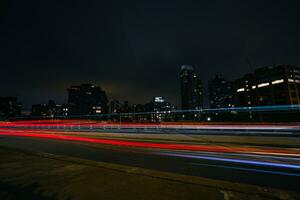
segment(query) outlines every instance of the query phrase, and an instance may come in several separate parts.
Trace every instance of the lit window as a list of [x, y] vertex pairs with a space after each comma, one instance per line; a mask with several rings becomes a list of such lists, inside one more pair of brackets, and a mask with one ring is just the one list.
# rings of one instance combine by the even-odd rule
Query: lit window
[[241, 88], [236, 90], [238, 91], [236, 92], [241, 92], [245, 91], [245, 88]]
[[295, 82], [294, 79], [288, 79], [288, 82]]
[[252, 85], [252, 89], [255, 89], [256, 88], [255, 84], [253, 87]]
[[277, 84], [285, 82], [284, 81], [284, 79], [280, 79], [278, 80], [272, 81], [272, 84]]
[[259, 88], [269, 86], [269, 83], [262, 83], [257, 86]]

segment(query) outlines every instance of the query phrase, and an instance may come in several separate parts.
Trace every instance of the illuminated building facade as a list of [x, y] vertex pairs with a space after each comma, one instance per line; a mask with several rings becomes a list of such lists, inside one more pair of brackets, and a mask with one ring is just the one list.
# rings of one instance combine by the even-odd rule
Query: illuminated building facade
[[166, 101], [164, 97], [154, 97], [152, 103], [153, 107], [152, 111], [155, 112], [167, 111], [171, 111], [172, 110], [171, 105], [170, 103]]
[[214, 79], [208, 82], [209, 96], [209, 102], [210, 108], [221, 108], [234, 107], [234, 103], [233, 86], [232, 82], [226, 80], [218, 76], [217, 75]]
[[191, 66], [183, 65], [181, 68], [180, 76], [181, 82], [181, 96], [182, 110], [198, 110], [203, 108], [203, 89], [202, 82], [194, 71], [193, 67]]
[[254, 71], [254, 73], [245, 75], [243, 78], [239, 79], [234, 82], [235, 88], [235, 92], [236, 102], [237, 106], [256, 106], [279, 105], [285, 105], [300, 104], [300, 68], [288, 65], [280, 65], [275, 67], [271, 66], [260, 68]]
[[151, 121], [162, 121], [167, 117], [168, 113], [168, 111], [171, 111], [172, 109], [172, 107], [170, 103], [166, 101], [164, 97], [154, 97], [152, 101], [144, 105], [144, 110], [147, 112], [153, 112], [155, 113], [151, 114]]
[[108, 102], [106, 94], [100, 87], [90, 84], [83, 84], [79, 86], [73, 86], [68, 89], [68, 102], [70, 115], [85, 115], [102, 114], [106, 114], [108, 111], [107, 104]]

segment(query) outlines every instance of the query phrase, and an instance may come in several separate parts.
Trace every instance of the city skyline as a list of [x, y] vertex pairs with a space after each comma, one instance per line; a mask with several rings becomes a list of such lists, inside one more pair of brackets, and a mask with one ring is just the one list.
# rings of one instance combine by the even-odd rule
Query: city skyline
[[78, 0], [40, 1], [3, 0], [1, 5], [0, 58], [1, 73], [0, 88], [0, 199], [78, 200], [95, 199], [165, 200], [232, 199], [244, 200], [281, 199], [300, 199], [300, 55], [300, 1], [244, 0], [191, 1], [187, 0]]
[[[108, 96], [109, 91], [107, 91], [98, 85], [87, 83], [69, 86], [66, 90], [68, 94], [67, 101], [56, 104], [57, 101], [50, 97], [47, 101], [31, 104], [31, 109], [22, 108], [22, 113], [27, 115], [30, 114], [34, 116], [48, 116], [57, 113], [54, 115], [79, 115], [102, 114], [109, 113], [116, 108], [118, 111], [113, 113], [151, 112], [156, 110], [152, 107], [153, 99], [160, 98], [168, 100], [169, 110], [198, 110], [210, 108], [222, 108], [235, 107], [254, 106], [283, 105], [299, 104], [300, 100], [299, 83], [300, 83], [299, 74], [300, 68], [292, 65], [282, 65], [261, 67], [234, 80], [228, 80], [217, 74], [214, 79], [210, 79], [207, 84], [206, 92], [204, 92], [202, 81], [191, 65], [182, 65], [180, 74], [177, 75], [181, 81], [180, 91], [181, 97], [180, 106], [175, 104], [163, 95], [159, 95], [153, 96], [145, 102], [130, 102]], [[18, 108], [23, 103], [16, 97], [3, 97], [3, 105], [13, 105]], [[209, 102], [203, 105], [203, 96]], [[10, 108], [4, 106], [1, 110]], [[14, 109], [9, 112], [15, 112]], [[16, 99], [13, 101], [8, 99]], [[9, 110], [3, 112], [8, 113]], [[13, 104], [8, 102], [14, 102]]]
[[[1, 96], [18, 96], [26, 107], [33, 103], [44, 102], [51, 98], [62, 103], [66, 101], [65, 88], [86, 82], [96, 84], [110, 92], [108, 96], [132, 102], [146, 102], [154, 96], [165, 96], [176, 105], [180, 105], [178, 87], [180, 83], [177, 77], [181, 64], [189, 64], [196, 67], [196, 71], [205, 84], [217, 74], [221, 74], [225, 79], [233, 80], [250, 71], [248, 60], [254, 68], [261, 66], [286, 63], [299, 66], [299, 20], [299, 3], [295, 1], [271, 3], [267, 1], [235, 2], [221, 1], [217, 3], [213, 2], [181, 2], [177, 1], [151, 2], [109, 2], [63, 3], [59, 5], [37, 1], [24, 2], [10, 2], [6, 4], [6, 11], [2, 19], [3, 29], [1, 36], [3, 57], [0, 64], [4, 67], [3, 77], [0, 81]], [[136, 96], [143, 91], [148, 91], [142, 95]]]
[[[277, 68], [281, 66], [285, 66], [294, 68], [295, 67], [299, 69], [299, 67], [291, 65], [270, 65], [253, 69], [253, 72], [244, 74], [240, 77], [234, 80], [230, 80], [226, 79], [220, 74], [215, 74], [215, 78], [210, 78], [207, 82], [203, 82], [201, 78], [198, 75], [194, 66], [188, 65], [182, 65], [180, 68], [181, 72], [178, 75], [178, 79], [182, 80], [181, 81], [181, 85], [183, 82], [182, 73], [187, 70], [191, 72], [190, 77], [196, 77], [195, 84], [199, 84], [196, 82], [200, 81], [200, 88], [197, 88], [198, 86], [192, 84], [194, 81], [186, 83], [189, 88], [193, 90], [199, 90], [200, 94], [200, 99], [198, 100], [194, 99], [194, 100], [191, 99], [187, 101], [198, 101], [191, 104], [191, 109], [208, 108], [216, 108], [212, 103], [212, 93], [214, 89], [211, 85], [212, 81], [218, 79], [222, 81], [228, 81], [231, 83], [238, 82], [246, 77], [252, 76], [258, 72], [263, 71], [270, 68], [270, 69]], [[66, 95], [65, 101], [60, 101], [60, 102], [55, 99], [51, 97], [50, 98], [40, 102], [32, 102], [26, 106], [20, 100], [19, 96], [12, 97], [11, 95], [6, 97], [18, 98], [18, 101], [22, 103], [22, 112], [29, 113], [32, 109], [32, 105], [46, 105], [47, 102], [52, 101], [58, 102], [61, 105], [68, 104], [69, 99], [66, 91], [70, 92], [70, 88], [83, 87], [81, 86], [89, 85], [98, 88], [108, 95], [111, 92], [107, 90], [99, 85], [89, 82], [84, 83], [77, 84], [79, 86], [69, 85], [65, 90], [65, 97]], [[180, 94], [174, 102], [180, 102], [177, 104], [171, 101], [172, 105], [178, 108], [189, 108], [183, 104], [188, 104], [188, 102], [184, 103], [185, 99], [181, 99], [189, 93], [183, 91], [182, 85], [177, 88]], [[171, 100], [164, 93], [159, 93], [162, 95], [156, 95], [152, 96], [144, 101], [140, 102], [129, 102], [131, 106], [136, 105], [145, 105], [150, 102], [155, 97], [159, 96]], [[131, 98], [126, 97], [123, 99], [118, 99], [112, 96], [107, 95], [107, 107], [111, 101], [127, 102]], [[239, 91], [234, 91], [242, 86], [233, 87], [235, 85], [232, 85], [232, 95], [235, 93], [239, 95]], [[237, 97], [231, 96], [232, 99], [238, 101]], [[220, 85], [215, 85], [214, 87], [219, 90]], [[229, 107], [235, 106], [234, 104], [230, 105], [229, 103]], [[140, 94], [141, 97], [144, 94]], [[190, 98], [195, 98], [191, 96]], [[222, 107], [227, 107], [227, 105]], [[185, 95], [182, 92], [186, 93]]]

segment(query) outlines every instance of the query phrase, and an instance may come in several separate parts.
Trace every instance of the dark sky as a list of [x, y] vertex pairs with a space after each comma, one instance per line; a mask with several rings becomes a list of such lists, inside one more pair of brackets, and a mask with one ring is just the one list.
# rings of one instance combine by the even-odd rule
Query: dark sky
[[152, 96], [161, 95], [166, 96], [172, 103], [179, 104], [180, 100], [179, 70], [182, 64], [194, 65], [198, 73], [205, 83], [217, 73], [228, 79], [234, 79], [250, 71], [246, 59], [248, 58], [255, 67], [282, 63], [300, 65], [300, 1], [271, 1], [267, 0], [233, 1], [227, 0], [221, 1], [155, 0], [133, 1], [129, 0], [105, 1], [98, 0], [90, 1], [39, 0], [23, 1], [6, 0], [1, 2], [1, 63], [0, 96], [11, 95], [18, 96], [28, 109], [31, 103], [43, 103], [49, 99], [53, 99], [60, 103], [67, 101], [67, 94], [66, 89], [71, 85], [83, 83], [94, 83], [106, 90], [110, 98], [116, 98], [122, 100], [128, 100], [133, 103], [143, 103], [150, 100]]

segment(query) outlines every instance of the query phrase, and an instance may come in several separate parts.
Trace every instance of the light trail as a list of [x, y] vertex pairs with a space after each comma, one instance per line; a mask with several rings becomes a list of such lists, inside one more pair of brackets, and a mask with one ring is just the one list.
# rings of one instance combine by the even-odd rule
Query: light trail
[[181, 150], [202, 151], [228, 152], [232, 152], [226, 148], [222, 147], [199, 146], [193, 145], [172, 144], [144, 142], [127, 141], [123, 140], [100, 139], [83, 137], [66, 135], [55, 134], [41, 133], [41, 134], [24, 131], [23, 133], [17, 132], [0, 132], [0, 135], [14, 136], [29, 137], [33, 137], [51, 139], [74, 141], [85, 142], [103, 144], [113, 145], [124, 146], [135, 147], [150, 148], [171, 149]]
[[245, 131], [249, 132], [254, 131], [270, 131], [271, 134], [277, 131], [284, 131], [285, 133], [300, 132], [300, 125], [298, 124], [285, 125], [281, 124], [254, 124], [250, 125], [236, 124], [224, 124], [220, 125], [216, 124], [202, 124], [194, 123], [196, 124], [172, 123], [124, 123], [100, 122], [85, 120], [31, 120], [29, 121], [5, 122], [0, 123], [0, 127], [15, 128], [32, 128], [55, 129], [112, 129], [132, 129], [130, 130], [139, 129], [146, 129], [153, 130], [160, 129], [181, 130], [185, 130], [200, 131], [204, 130], [227, 131]]
[[160, 143], [150, 142], [132, 141], [116, 139], [104, 139], [84, 137], [79, 136], [67, 135], [65, 134], [72, 134], [72, 132], [67, 132], [64, 134], [61, 132], [57, 132], [49, 133], [49, 130], [41, 130], [37, 131], [27, 130], [21, 130], [13, 131], [9, 129], [0, 129], [0, 135], [12, 136], [23, 137], [32, 137], [49, 139], [53, 139], [71, 141], [94, 143], [110, 145], [114, 145], [131, 147], [148, 148], [153, 148], [175, 150], [196, 151], [209, 152], [232, 153], [243, 153], [261, 155], [287, 156], [296, 157], [300, 157], [300, 152], [294, 149], [293, 150], [285, 149], [266, 149], [251, 147], [226, 147], [222, 146], [202, 145], [193, 145], [173, 143]]
[[192, 165], [196, 165], [212, 167], [220, 168], [231, 169], [235, 170], [246, 171], [262, 173], [266, 173], [280, 175], [291, 176], [300, 177], [300, 173], [293, 173], [285, 172], [275, 171], [267, 170], [257, 169], [241, 167], [235, 167], [223, 165], [219, 165], [205, 164], [195, 163], [191, 163]]
[[[142, 112], [120, 113], [103, 114], [81, 115], [69, 115], [68, 117], [78, 118], [103, 117], [129, 116], [142, 115], [149, 115], [166, 114], [164, 115], [171, 114], [184, 114], [188, 113], [195, 114], [214, 113], [231, 112], [241, 113], [250, 112], [261, 112], [288, 111], [300, 111], [300, 105], [277, 105], [273, 106], [253, 106], [237, 107], [221, 108], [207, 109], [185, 110], [175, 110], [169, 111], [147, 112]], [[22, 119], [27, 118], [29, 117], [19, 117], [16, 119]], [[64, 118], [67, 116], [56, 116], [56, 117], [60, 118]], [[50, 121], [51, 117], [52, 116], [46, 116]], [[30, 118], [33, 119], [31, 118], [36, 119], [35, 117]]]
[[[251, 165], [255, 165], [272, 167], [276, 167], [292, 169], [300, 170], [300, 165], [295, 164], [291, 164], [277, 163], [272, 162], [256, 161], [239, 159], [235, 158], [236, 159], [228, 158], [224, 158], [208, 156], [193, 155], [183, 154], [164, 153], [160, 154], [162, 155], [185, 158], [202, 159], [207, 160], [218, 161], [234, 163]], [[299, 175], [300, 177], [300, 174]]]
[[[121, 146], [147, 149], [158, 149], [154, 154], [164, 156], [206, 160], [230, 163], [238, 165], [243, 165], [252, 166], [253, 168], [234, 166], [235, 167], [230, 166], [216, 165], [216, 167], [221, 167], [231, 169], [264, 173], [268, 173], [282, 175], [300, 177], [300, 173], [297, 173], [300, 169], [300, 165], [299, 161], [300, 157], [300, 149], [294, 149], [270, 148], [248, 147], [225, 146], [207, 145], [196, 145], [188, 144], [168, 143], [148, 142], [124, 140], [120, 139], [93, 138], [85, 136], [83, 132], [81, 137], [78, 132], [69, 132], [46, 130], [41, 130], [0, 128], [0, 135], [6, 136], [25, 137], [39, 138], [46, 139], [68, 141], [80, 142], [97, 144]], [[268, 170], [256, 168], [254, 167], [271, 167], [279, 170]], [[296, 173], [290, 172], [281, 171], [278, 169], [284, 169], [297, 170]], [[188, 155], [187, 151], [191, 151]]]

